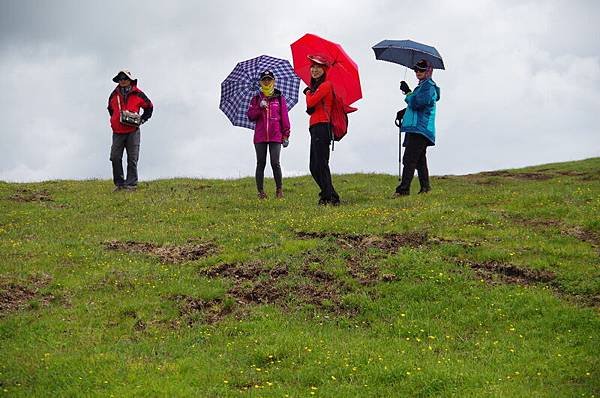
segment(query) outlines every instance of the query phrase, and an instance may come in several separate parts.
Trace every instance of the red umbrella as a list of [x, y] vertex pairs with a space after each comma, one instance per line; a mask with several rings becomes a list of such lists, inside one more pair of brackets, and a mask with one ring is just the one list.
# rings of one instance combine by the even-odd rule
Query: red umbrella
[[357, 64], [351, 59], [339, 44], [327, 40], [313, 34], [306, 34], [291, 45], [293, 59], [294, 69], [300, 78], [308, 85], [310, 85], [311, 76], [310, 71], [311, 62], [308, 58], [309, 55], [318, 55], [325, 58], [328, 62], [330, 67], [327, 73], [327, 79], [332, 82], [336, 93], [342, 100], [345, 105], [349, 105], [361, 98], [362, 94]]

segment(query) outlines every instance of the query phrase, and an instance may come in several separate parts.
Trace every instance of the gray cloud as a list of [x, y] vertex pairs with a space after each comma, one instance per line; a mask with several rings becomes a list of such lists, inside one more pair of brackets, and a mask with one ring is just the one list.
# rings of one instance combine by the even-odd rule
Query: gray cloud
[[[600, 49], [595, 37], [595, 21], [600, 14], [600, 5], [592, 1], [484, 1], [460, 2], [424, 1], [417, 3], [386, 1], [271, 3], [266, 10], [253, 2], [229, 1], [218, 3], [113, 1], [89, 3], [63, 1], [9, 1], [0, 3], [0, 86], [4, 94], [0, 99], [1, 141], [0, 180], [25, 181], [60, 178], [110, 178], [108, 155], [111, 137], [105, 103], [114, 85], [110, 79], [119, 68], [126, 66], [139, 76], [140, 86], [156, 105], [154, 117], [143, 127], [140, 172], [142, 179], [182, 176], [207, 177], [236, 177], [254, 174], [253, 132], [232, 126], [218, 108], [221, 82], [239, 61], [263, 54], [291, 59], [289, 44], [308, 31], [341, 43], [359, 65], [364, 98], [357, 103], [360, 110], [350, 116], [350, 134], [337, 146], [332, 158], [333, 172], [396, 172], [398, 143], [393, 117], [403, 103], [397, 84], [404, 77], [414, 86], [414, 75], [403, 67], [375, 60], [370, 47], [382, 39], [409, 38], [437, 46], [444, 57], [448, 70], [433, 73], [443, 92], [438, 109], [438, 145], [430, 150], [430, 168], [433, 174], [460, 173], [600, 156], [600, 141], [595, 114], [600, 107]], [[307, 117], [300, 102], [291, 112], [292, 144], [283, 153], [284, 174], [307, 174], [308, 152]]]

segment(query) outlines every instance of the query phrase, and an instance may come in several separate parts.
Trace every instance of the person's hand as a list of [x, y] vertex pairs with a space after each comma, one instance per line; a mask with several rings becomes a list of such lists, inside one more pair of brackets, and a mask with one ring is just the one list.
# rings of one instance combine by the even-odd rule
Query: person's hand
[[399, 127], [401, 126], [403, 117], [406, 111], [406, 108], [402, 109], [403, 110], [398, 111], [396, 116], [395, 123], [396, 126]]
[[312, 91], [310, 87], [306, 87], [303, 91], [303, 95], [304, 93], [305, 95], [309, 92], [313, 92]]
[[264, 109], [265, 108], [269, 105], [268, 104], [266, 100], [264, 99], [263, 98], [260, 102], [259, 106]]
[[401, 81], [400, 84], [400, 89], [405, 95], [411, 92], [411, 90], [408, 85], [405, 81]]
[[288, 139], [287, 137], [283, 139], [282, 144], [283, 148], [286, 148], [289, 144], [289, 137]]

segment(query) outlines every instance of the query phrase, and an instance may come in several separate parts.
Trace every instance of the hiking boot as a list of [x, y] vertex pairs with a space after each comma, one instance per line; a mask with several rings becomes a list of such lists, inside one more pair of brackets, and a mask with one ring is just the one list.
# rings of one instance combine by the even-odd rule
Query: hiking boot
[[418, 193], [419, 194], [427, 193], [431, 191], [431, 188], [429, 187], [422, 187]]
[[282, 188], [277, 188], [276, 191], [276, 198], [280, 199], [284, 197], [283, 193]]
[[321, 198], [320, 200], [319, 198], [318, 205], [323, 206], [327, 205], [329, 202], [329, 201], [323, 198]]
[[338, 199], [334, 199], [330, 201], [330, 203], [331, 205], [336, 207], [340, 205], [340, 200]]
[[263, 200], [267, 198], [267, 194], [263, 191], [259, 191], [257, 195], [260, 200]]
[[397, 198], [403, 196], [408, 196], [409, 194], [409, 192], [407, 191], [398, 191], [393, 194], [392, 198]]
[[131, 191], [129, 192], [135, 191], [137, 190], [137, 186], [133, 185], [126, 185], [128, 186], [124, 186], [124, 189], [127, 191]]

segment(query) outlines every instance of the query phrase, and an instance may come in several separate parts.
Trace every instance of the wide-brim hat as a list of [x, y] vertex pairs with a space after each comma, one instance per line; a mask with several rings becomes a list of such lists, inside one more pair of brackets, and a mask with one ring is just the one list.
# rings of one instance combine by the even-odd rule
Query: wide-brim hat
[[327, 58], [324, 57], [320, 55], [308, 55], [307, 58], [312, 62], [316, 64], [318, 64], [324, 67], [329, 67], [330, 65], [330, 63]]
[[120, 75], [124, 75], [130, 80], [133, 82], [137, 81], [137, 79], [133, 77], [132, 73], [128, 70], [126, 69], [122, 69], [112, 78], [113, 82], [118, 83]]

